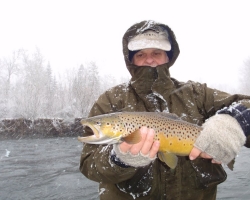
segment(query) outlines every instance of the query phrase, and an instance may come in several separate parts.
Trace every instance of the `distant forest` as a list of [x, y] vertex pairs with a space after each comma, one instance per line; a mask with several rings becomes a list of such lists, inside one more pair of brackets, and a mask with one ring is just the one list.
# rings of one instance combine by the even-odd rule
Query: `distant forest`
[[49, 63], [46, 63], [39, 49], [37, 49], [31, 54], [24, 50], [14, 51], [12, 55], [9, 57], [0, 58], [0, 118], [25, 118], [29, 119], [44, 118], [69, 118], [86, 117], [91, 107], [100, 94], [109, 88], [120, 83], [128, 81], [126, 78], [123, 80], [117, 80], [111, 75], [103, 77], [99, 75], [97, 65], [93, 62], [86, 64], [86, 66], [81, 65], [77, 68], [72, 68], [64, 74], [59, 76], [55, 76]]
[[[57, 76], [53, 73], [52, 68], [49, 63], [46, 63], [39, 49], [37, 49], [31, 54], [22, 49], [13, 52], [13, 54], [8, 57], [0, 58], [0, 118], [25, 118], [29, 119], [44, 118], [61, 118], [65, 119], [70, 118], [79, 118], [86, 117], [95, 100], [97, 99], [99, 95], [109, 88], [118, 84], [129, 81], [126, 77], [122, 80], [118, 80], [111, 75], [103, 77], [98, 73], [98, 67], [95, 62], [91, 62], [85, 65], [81, 65], [77, 68], [73, 68], [66, 73], [59, 76]], [[240, 82], [240, 86], [236, 92], [246, 94], [250, 94], [250, 85], [249, 81], [250, 73], [250, 59], [248, 59], [241, 71], [241, 77], [232, 77], [232, 82]]]

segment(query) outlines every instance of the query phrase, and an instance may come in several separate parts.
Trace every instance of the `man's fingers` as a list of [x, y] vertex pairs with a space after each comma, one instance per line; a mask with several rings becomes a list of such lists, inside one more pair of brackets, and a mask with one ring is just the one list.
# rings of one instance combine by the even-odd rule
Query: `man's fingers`
[[206, 153], [204, 152], [202, 152], [202, 151], [195, 147], [193, 147], [193, 149], [191, 151], [189, 155], [190, 160], [193, 160], [197, 158], [197, 157], [201, 157], [207, 159], [212, 159], [212, 157]]
[[200, 155], [200, 157], [207, 159], [212, 159], [212, 157], [204, 152], [203, 151]]
[[154, 141], [155, 131], [152, 129], [148, 129], [147, 127], [143, 127], [139, 130], [141, 131], [142, 138], [140, 142], [136, 144], [132, 145], [125, 142], [121, 143], [119, 147], [121, 151], [121, 152], [125, 153], [129, 151], [132, 155], [136, 155], [140, 153], [139, 152], [144, 155], [149, 155], [150, 158], [154, 158], [157, 153], [159, 149], [160, 143], [159, 141]]
[[148, 129], [145, 141], [141, 149], [141, 153], [144, 155], [147, 155], [149, 152], [154, 142], [154, 138], [155, 132], [153, 129]]
[[197, 149], [199, 148], [194, 147], [193, 148], [190, 153], [189, 155], [189, 159], [192, 160], [196, 159], [201, 153], [201, 150]]
[[122, 142], [119, 146], [121, 152], [126, 153], [129, 151], [132, 146], [132, 145], [125, 142]]
[[211, 162], [215, 164], [221, 164], [221, 162], [218, 162], [214, 160], [211, 156], [204, 152], [201, 152], [198, 148], [194, 147], [191, 151], [191, 153], [189, 155], [190, 160], [193, 160], [197, 158], [198, 157], [204, 158], [207, 159], [212, 159]]
[[130, 150], [130, 151], [132, 155], [136, 155], [140, 152], [143, 145], [147, 136], [147, 128], [145, 127], [143, 127], [140, 129], [142, 138], [140, 142], [136, 144], [132, 145], [132, 146]]
[[213, 159], [212, 160], [211, 162], [215, 164], [223, 164], [220, 162], [218, 162]]
[[150, 158], [154, 158], [156, 155], [158, 151], [160, 146], [160, 142], [159, 141], [155, 141], [153, 144], [151, 149], [149, 155]]

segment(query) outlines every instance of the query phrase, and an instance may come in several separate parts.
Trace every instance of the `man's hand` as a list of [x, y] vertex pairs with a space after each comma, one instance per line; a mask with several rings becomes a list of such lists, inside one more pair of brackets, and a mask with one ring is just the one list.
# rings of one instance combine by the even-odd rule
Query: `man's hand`
[[218, 114], [209, 118], [203, 125], [203, 129], [194, 144], [194, 147], [191, 152], [189, 156], [191, 160], [195, 159], [199, 156], [203, 158], [211, 158], [213, 163], [220, 163], [227, 164], [235, 158], [238, 153], [240, 149], [245, 143], [246, 137], [240, 125], [236, 119], [227, 114]]
[[217, 164], [223, 164], [220, 162], [216, 162], [211, 156], [204, 152], [203, 152], [197, 148], [195, 146], [191, 151], [189, 155], [190, 160], [193, 160], [197, 158], [197, 157], [206, 158], [204, 159], [209, 159], [213, 160], [210, 162]]
[[156, 157], [156, 155], [159, 149], [160, 143], [159, 141], [154, 141], [155, 132], [153, 129], [149, 129], [146, 127], [142, 127], [140, 130], [142, 138], [140, 142], [132, 145], [125, 142], [121, 143], [119, 147], [122, 153], [126, 153], [130, 152], [133, 155], [137, 155], [140, 153], [145, 156], [148, 155], [150, 159]]
[[154, 141], [154, 139], [155, 133], [153, 129], [149, 129], [146, 127], [142, 127], [140, 130], [142, 138], [140, 142], [132, 145], [125, 142], [123, 142], [120, 144], [114, 144], [113, 146], [113, 150], [115, 153], [117, 158], [121, 161], [127, 165], [135, 167], [141, 167], [149, 165], [150, 163], [156, 159], [156, 155], [159, 149], [160, 143], [159, 141]]

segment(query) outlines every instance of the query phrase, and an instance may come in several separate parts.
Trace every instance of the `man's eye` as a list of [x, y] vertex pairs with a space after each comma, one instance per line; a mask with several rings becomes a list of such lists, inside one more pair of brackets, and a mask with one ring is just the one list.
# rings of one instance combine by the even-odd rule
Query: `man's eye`
[[161, 55], [161, 52], [154, 52], [154, 56], [158, 56]]

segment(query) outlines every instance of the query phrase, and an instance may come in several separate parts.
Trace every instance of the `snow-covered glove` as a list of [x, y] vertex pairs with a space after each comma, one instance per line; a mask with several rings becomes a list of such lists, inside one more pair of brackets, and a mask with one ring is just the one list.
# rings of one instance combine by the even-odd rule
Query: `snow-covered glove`
[[125, 153], [121, 152], [120, 147], [119, 149], [119, 144], [113, 144], [113, 150], [115, 154], [116, 157], [122, 162], [127, 165], [134, 167], [141, 167], [149, 165], [150, 163], [156, 159], [156, 155], [154, 158], [150, 158], [149, 155], [143, 155], [140, 151], [140, 153], [136, 155], [133, 155], [129, 152]]
[[223, 164], [227, 164], [235, 158], [238, 153], [240, 149], [245, 143], [246, 137], [240, 125], [237, 120], [233, 117], [227, 114], [217, 114], [206, 121], [203, 125], [203, 129], [195, 142], [194, 146], [204, 152], [211, 156], [215, 161], [223, 163]]

